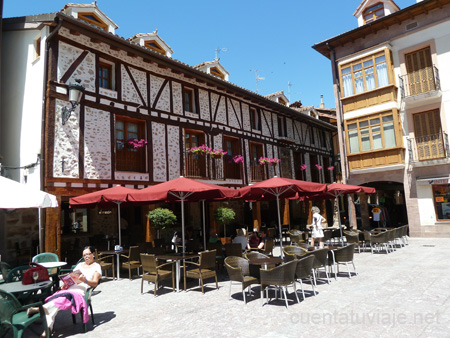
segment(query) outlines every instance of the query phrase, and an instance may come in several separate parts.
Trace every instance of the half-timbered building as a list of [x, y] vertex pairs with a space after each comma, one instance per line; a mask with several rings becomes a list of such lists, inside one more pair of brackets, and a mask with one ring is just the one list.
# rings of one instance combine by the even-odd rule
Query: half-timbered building
[[[70, 197], [117, 185], [141, 188], [183, 176], [232, 187], [241, 187], [276, 175], [323, 182], [331, 181], [330, 172], [313, 169], [316, 164], [333, 163], [332, 136], [335, 126], [295, 111], [287, 106], [229, 82], [229, 73], [217, 60], [192, 67], [172, 58], [173, 51], [157, 32], [133, 35], [129, 40], [115, 34], [117, 25], [94, 4], [82, 5], [69, 4], [58, 13], [3, 19], [3, 71], [2, 90], [2, 153], [4, 165], [20, 167], [30, 162], [30, 158], [38, 154], [40, 163], [28, 172], [28, 182], [58, 196], [60, 208], [46, 210], [44, 216], [45, 251], [60, 253], [74, 244], [75, 237], [84, 241], [95, 236], [115, 233], [116, 211], [88, 210], [72, 212], [67, 206]], [[126, 231], [134, 234], [135, 240], [141, 240], [147, 207], [123, 209]], [[248, 214], [246, 207], [237, 207], [239, 222], [256, 221], [270, 222], [270, 213], [257, 203]], [[68, 86], [78, 80], [85, 90], [80, 102], [68, 117], [66, 113], [70, 107]], [[188, 150], [203, 145], [228, 152], [225, 156], [217, 159], [196, 154]], [[4, 246], [11, 249], [20, 237], [21, 233], [8, 234], [8, 225], [2, 228], [9, 242]], [[190, 205], [187, 222], [195, 226], [199, 218], [198, 206]], [[262, 166], [257, 162], [260, 157], [280, 158], [279, 166]], [[24, 180], [23, 170], [4, 169], [4, 173], [20, 181]], [[285, 222], [301, 217], [285, 203]], [[72, 224], [78, 220], [82, 227], [74, 232]], [[232, 160], [237, 155], [242, 155], [242, 161]], [[301, 164], [306, 164], [309, 170], [301, 170]], [[133, 147], [134, 138], [142, 143]]]

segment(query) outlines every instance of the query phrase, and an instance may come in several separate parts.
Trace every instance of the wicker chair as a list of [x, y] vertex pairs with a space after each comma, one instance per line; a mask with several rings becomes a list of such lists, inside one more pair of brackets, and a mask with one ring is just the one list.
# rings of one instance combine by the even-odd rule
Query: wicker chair
[[293, 285], [296, 298], [299, 304], [298, 296], [296, 290], [295, 277], [295, 273], [298, 262], [299, 261], [295, 260], [290, 262], [280, 265], [272, 269], [267, 270], [261, 269], [260, 272], [261, 294], [261, 301], [264, 306], [264, 291], [266, 291], [266, 297], [268, 300], [268, 292], [267, 287], [274, 286], [283, 290], [286, 307], [287, 309], [288, 305], [286, 292], [288, 287], [286, 286]]
[[[41, 302], [29, 304], [24, 306], [22, 306], [15, 296], [5, 291], [0, 290], [0, 333], [5, 334], [7, 333], [3, 332], [3, 327], [10, 327], [13, 329], [14, 337], [22, 337], [26, 328], [36, 321], [41, 320], [43, 324], [46, 335], [46, 337], [50, 337], [44, 310]], [[31, 307], [39, 307], [39, 312], [31, 316], [27, 316], [27, 309]]]
[[201, 284], [202, 292], [204, 294], [204, 280], [210, 278], [214, 277], [216, 282], [216, 287], [218, 290], [218, 284], [216, 270], [216, 253], [215, 249], [210, 251], [206, 251], [200, 252], [200, 256], [199, 263], [192, 262], [188, 261], [185, 261], [186, 265], [191, 265], [195, 268], [185, 271], [185, 291], [186, 289], [186, 278], [190, 278], [199, 279]]
[[219, 269], [219, 270], [223, 267], [224, 257], [224, 247], [221, 242], [222, 241], [219, 241], [215, 243], [209, 243], [208, 242], [207, 247], [209, 251], [215, 250], [216, 254], [216, 262]]
[[301, 231], [297, 230], [290, 230], [288, 233], [288, 235], [290, 239], [291, 245], [296, 244], [298, 245], [299, 243], [304, 242], [303, 237], [303, 235]]
[[323, 239], [322, 239], [324, 244], [327, 244], [327, 242], [331, 241], [333, 233], [333, 230], [331, 229], [324, 229], [323, 231], [324, 235]]
[[158, 265], [155, 255], [141, 253], [140, 256], [141, 259], [143, 272], [142, 271], [141, 292], [143, 294], [143, 286], [144, 280], [150, 282], [154, 282], [154, 296], [156, 296], [156, 292], [158, 288], [158, 282], [168, 279], [172, 279], [172, 287], [175, 292], [175, 281], [174, 266], [174, 262], [171, 262]]
[[363, 244], [363, 241], [360, 241], [359, 238], [359, 234], [356, 232], [344, 231], [344, 234], [346, 238], [348, 244], [353, 243], [355, 243], [358, 247], [358, 251], [360, 254], [360, 249]]
[[274, 244], [274, 240], [271, 238], [267, 239], [266, 240], [264, 243], [263, 253], [269, 256], [272, 256], [273, 252]]
[[131, 270], [133, 269], [137, 269], [138, 276], [139, 274], [139, 268], [142, 266], [140, 261], [139, 252], [139, 247], [137, 246], [131, 246], [129, 249], [129, 254], [127, 255], [122, 254], [119, 256], [126, 258], [127, 260], [126, 262], [122, 262], [121, 264], [122, 268], [128, 269], [129, 271], [129, 278], [131, 281]]
[[305, 299], [305, 296], [303, 286], [302, 279], [309, 279], [313, 289], [314, 295], [316, 295], [315, 285], [313, 277], [313, 270], [314, 256], [310, 255], [309, 256], [299, 259], [297, 265], [295, 274], [296, 278], [300, 283], [301, 286], [303, 299]]
[[242, 286], [242, 292], [245, 305], [246, 301], [245, 290], [246, 288], [253, 284], [259, 284], [259, 280], [251, 275], [250, 277], [249, 265], [247, 260], [241, 257], [234, 256], [230, 256], [225, 259], [225, 266], [227, 270], [230, 279], [229, 294], [229, 299], [231, 299], [231, 289], [233, 282], [239, 282]]
[[105, 275], [107, 278], [107, 272], [110, 268], [112, 272], [113, 280], [115, 277], [115, 255], [113, 254], [99, 254], [96, 248], [95, 253], [96, 261], [101, 267], [102, 272], [105, 271]]
[[228, 257], [233, 256], [238, 257], [242, 257], [242, 247], [240, 243], [228, 243], [224, 245], [225, 249], [225, 255]]
[[307, 250], [298, 246], [287, 246], [283, 247], [283, 252], [286, 256], [289, 255], [294, 255], [295, 258], [298, 259], [303, 256], [307, 254]]
[[380, 232], [382, 233], [374, 234], [370, 234], [370, 240], [371, 252], [373, 255], [373, 248], [376, 247], [378, 252], [379, 252], [379, 248], [380, 246], [384, 246], [386, 253], [389, 253], [388, 244], [388, 236], [387, 232]]
[[[328, 259], [328, 251], [327, 247], [322, 249], [318, 249], [307, 253], [306, 255], [312, 255], [316, 258], [314, 259], [313, 268], [316, 273], [317, 271], [317, 279], [319, 276], [319, 270], [320, 268], [324, 268], [327, 279], [328, 284], [330, 283], [328, 271], [327, 270], [328, 262], [327, 257]], [[316, 280], [316, 277], [314, 273], [313, 278], [314, 278], [314, 282], [317, 286]]]
[[394, 245], [397, 246], [397, 241], [399, 246], [400, 247], [401, 247], [405, 246], [403, 241], [402, 238], [402, 231], [401, 227], [400, 227], [393, 229], [394, 233]]
[[[335, 265], [337, 265], [337, 270], [339, 269], [339, 264], [345, 264], [347, 268], [348, 272], [349, 278], [351, 278], [351, 275], [348, 263], [352, 263], [355, 275], [357, 275], [356, 269], [353, 261], [355, 246], [357, 245], [354, 243], [351, 244], [334, 250], [334, 255]], [[336, 278], [338, 272], [340, 272], [335, 270], [335, 276]]]
[[249, 251], [251, 252], [247, 252], [244, 254], [244, 258], [249, 259], [247, 260], [258, 258], [268, 258], [268, 256], [262, 253], [255, 251]]

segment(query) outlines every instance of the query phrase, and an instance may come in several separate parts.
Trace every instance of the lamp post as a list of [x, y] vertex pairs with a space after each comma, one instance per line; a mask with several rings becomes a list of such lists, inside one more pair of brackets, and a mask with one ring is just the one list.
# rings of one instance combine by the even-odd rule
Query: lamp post
[[63, 107], [62, 110], [62, 125], [66, 125], [65, 124], [70, 117], [72, 112], [74, 111], [80, 102], [80, 101], [85, 89], [81, 84], [81, 80], [76, 78], [75, 82], [77, 83], [73, 83], [69, 85], [69, 102], [70, 102], [72, 106], [71, 108]]

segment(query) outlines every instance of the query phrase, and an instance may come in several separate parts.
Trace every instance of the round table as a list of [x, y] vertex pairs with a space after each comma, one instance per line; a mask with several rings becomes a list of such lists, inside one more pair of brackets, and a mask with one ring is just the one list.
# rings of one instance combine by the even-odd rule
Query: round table
[[57, 268], [63, 267], [63, 266], [67, 265], [67, 262], [61, 262], [57, 261], [59, 262], [45, 262], [37, 263], [44, 267], [48, 269]]
[[257, 258], [249, 259], [248, 262], [251, 265], [259, 265], [264, 266], [264, 269], [267, 269], [267, 266], [273, 264], [278, 264], [282, 262], [283, 261], [281, 258], [277, 257], [269, 257], [265, 258]]
[[41, 289], [44, 289], [51, 286], [53, 282], [50, 280], [46, 281], [44, 281], [36, 283], [29, 284], [27, 285], [23, 285], [21, 281], [0, 284], [0, 289], [7, 292], [15, 294], [21, 294], [21, 293], [37, 291]]

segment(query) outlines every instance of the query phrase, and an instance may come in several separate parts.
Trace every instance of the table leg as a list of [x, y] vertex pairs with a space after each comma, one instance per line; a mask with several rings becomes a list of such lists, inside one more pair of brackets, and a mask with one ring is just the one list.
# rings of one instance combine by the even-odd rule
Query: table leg
[[116, 254], [117, 258], [117, 280], [120, 280], [120, 254]]
[[180, 261], [178, 260], [176, 260], [176, 284], [177, 292], [179, 292], [180, 275]]

